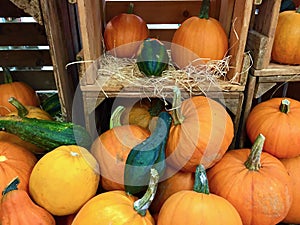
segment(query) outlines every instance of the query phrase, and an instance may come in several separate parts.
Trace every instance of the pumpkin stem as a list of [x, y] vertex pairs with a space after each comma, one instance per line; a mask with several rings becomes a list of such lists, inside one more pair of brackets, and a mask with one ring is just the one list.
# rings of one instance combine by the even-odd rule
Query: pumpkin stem
[[300, 6], [296, 9], [296, 13], [300, 13]]
[[126, 13], [131, 14], [133, 14], [134, 8], [134, 4], [131, 2], [130, 1], [128, 12]]
[[23, 118], [24, 116], [25, 118], [27, 114], [28, 115], [29, 112], [25, 106], [15, 98], [14, 97], [10, 97], [8, 100], [8, 102], [14, 106], [17, 110], [18, 111], [18, 115]]
[[162, 101], [159, 99], [155, 99], [153, 100], [154, 102], [151, 107], [150, 107], [148, 111], [151, 116], [154, 117], [158, 116], [160, 112], [164, 109], [165, 105], [164, 105], [163, 101]]
[[121, 123], [121, 116], [123, 112], [125, 109], [125, 107], [123, 106], [118, 106], [113, 112], [110, 118], [110, 129], [114, 128], [115, 127], [123, 125]]
[[209, 19], [210, 2], [210, 0], [203, 0], [202, 5], [200, 11], [199, 18], [204, 19]]
[[184, 116], [182, 115], [181, 108], [182, 101], [181, 100], [181, 93], [179, 88], [175, 86], [174, 89], [174, 96], [172, 105], [173, 111], [172, 116], [174, 123], [175, 126], [179, 124], [182, 124], [184, 120]]
[[199, 193], [210, 194], [208, 183], [208, 181], [205, 169], [203, 165], [201, 164], [198, 166], [197, 166], [195, 174], [195, 180], [193, 189], [194, 191]]
[[133, 206], [136, 211], [142, 216], [145, 216], [148, 209], [150, 205], [154, 198], [156, 192], [159, 179], [159, 175], [157, 170], [153, 168], [151, 168], [150, 171], [150, 179], [148, 187], [146, 192], [143, 197], [135, 201]]
[[251, 149], [250, 155], [249, 156], [247, 160], [244, 164], [248, 170], [255, 171], [259, 171], [259, 170], [261, 166], [260, 159], [263, 148], [264, 143], [265, 139], [265, 137], [261, 134], [259, 134], [254, 143]]
[[2, 68], [4, 72], [4, 83], [7, 84], [14, 82], [13, 81], [10, 71], [7, 67], [2, 67]]
[[2, 196], [3, 196], [9, 192], [14, 190], [18, 190], [18, 185], [20, 182], [19, 178], [17, 177], [13, 179], [2, 192]]
[[280, 110], [280, 111], [287, 114], [290, 110], [290, 101], [288, 99], [284, 99], [281, 101]]

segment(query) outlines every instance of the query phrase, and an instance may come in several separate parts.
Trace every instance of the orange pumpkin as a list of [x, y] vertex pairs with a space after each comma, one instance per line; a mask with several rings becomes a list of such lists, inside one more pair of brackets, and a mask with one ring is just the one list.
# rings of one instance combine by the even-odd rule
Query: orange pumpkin
[[194, 180], [195, 180], [194, 175], [194, 174], [195, 173], [178, 171], [169, 166], [167, 166], [166, 170], [163, 177], [161, 178], [161, 182], [159, 183], [157, 188], [157, 192], [153, 201], [150, 206], [150, 210], [152, 214], [153, 215], [158, 214], [164, 202], [173, 194], [182, 190], [193, 190]]
[[298, 204], [300, 200], [300, 194], [299, 190], [300, 182], [299, 176], [300, 172], [300, 156], [299, 156], [287, 159], [281, 159], [281, 161], [286, 168], [291, 178], [292, 182], [292, 187], [293, 201], [291, 206], [287, 215], [283, 220], [284, 223], [291, 224], [300, 224], [300, 209]]
[[246, 122], [246, 130], [249, 138], [252, 143], [254, 142], [259, 133], [263, 134], [266, 138], [263, 150], [279, 158], [287, 158], [294, 157], [300, 154], [300, 102], [296, 100], [289, 98], [273, 98], [256, 105], [250, 112]]
[[233, 122], [226, 110], [221, 104], [205, 96], [200, 96], [192, 97], [181, 102], [180, 92], [178, 88], [176, 88], [172, 106], [174, 110], [172, 111], [173, 123], [171, 127], [166, 148], [167, 163], [174, 168], [189, 172], [194, 172], [196, 168], [199, 164], [203, 164], [207, 168], [213, 166], [224, 155], [232, 141], [234, 134]]
[[146, 22], [142, 18], [137, 15], [133, 14], [133, 3], [131, 3], [128, 13], [123, 13], [112, 18], [106, 25], [104, 32], [104, 39], [106, 50], [109, 51], [113, 55], [117, 57], [124, 57], [131, 58], [135, 56], [138, 48], [142, 41], [148, 37], [149, 31]]
[[19, 189], [23, 190], [28, 191], [29, 178], [32, 170], [37, 161], [37, 159], [34, 154], [33, 154], [25, 148], [10, 142], [0, 141], [0, 193], [4, 189], [11, 180], [17, 176], [18, 176], [21, 182]]
[[142, 198], [138, 199], [132, 195], [130, 195], [123, 191], [118, 190], [105, 192], [98, 195], [94, 197], [85, 204], [80, 210], [75, 217], [72, 225], [94, 225], [103, 224], [107, 225], [111, 224], [118, 225], [123, 225], [127, 224], [134, 225], [155, 225], [154, 220], [149, 212], [148, 208], [156, 192], [156, 189], [159, 178], [158, 173], [155, 169], [151, 169], [150, 174], [150, 179], [148, 188], [146, 192]]
[[209, 193], [209, 189], [204, 167], [201, 165], [197, 167], [195, 175], [195, 182], [193, 190], [183, 190], [176, 193], [170, 196], [163, 205], [160, 211], [158, 216], [157, 225], [185, 225], [183, 224], [192, 225], [221, 225], [225, 224], [236, 225], [242, 225], [241, 219], [236, 209], [225, 199], [217, 195]]
[[207, 174], [210, 185], [211, 192], [228, 200], [238, 211], [242, 219], [244, 225], [265, 225], [276, 224], [283, 220], [287, 214], [292, 202], [292, 198], [291, 179], [282, 163], [276, 158], [268, 153], [262, 151], [264, 140], [264, 135], [259, 135], [251, 149], [241, 149], [228, 151], [218, 163], [208, 170]]
[[[203, 0], [201, 10], [199, 16], [193, 16], [184, 21], [181, 25], [175, 32], [172, 40], [171, 49], [171, 55], [173, 60], [176, 65], [180, 68], [187, 66], [195, 60], [199, 58], [202, 59], [200, 62], [206, 62], [209, 60], [219, 60], [223, 59], [226, 55], [228, 48], [228, 38], [222, 26], [219, 21], [209, 16], [209, 10], [210, 0]], [[195, 64], [200, 63], [198, 62], [200, 61], [192, 63]]]
[[279, 13], [278, 21], [274, 38], [274, 41], [271, 56], [272, 60], [279, 63], [286, 64], [295, 64], [300, 65], [300, 48], [298, 44], [300, 41], [300, 7], [296, 10], [286, 11]]
[[16, 111], [15, 107], [8, 102], [9, 97], [14, 97], [20, 101], [23, 105], [34, 106], [39, 106], [39, 100], [37, 95], [33, 88], [26, 84], [27, 83], [21, 82], [13, 81], [10, 73], [5, 67], [4, 70], [4, 79], [5, 83], [4, 84], [0, 84], [0, 116], [4, 116], [13, 111]]
[[47, 211], [43, 208], [37, 205], [32, 201], [30, 197], [26, 191], [22, 190], [17, 187], [20, 182], [19, 178], [14, 178], [5, 189], [3, 192], [3, 196], [1, 200], [0, 207], [0, 225], [15, 225], [19, 224], [26, 225], [31, 225], [35, 224], [44, 225], [55, 225], [55, 221], [52, 215]]
[[138, 144], [145, 140], [150, 134], [148, 131], [136, 125], [121, 125], [108, 130], [100, 135], [94, 142], [91, 148], [91, 152], [97, 160], [99, 164], [100, 168], [101, 176], [101, 186], [106, 190], [124, 190], [124, 173], [126, 160], [131, 149]]

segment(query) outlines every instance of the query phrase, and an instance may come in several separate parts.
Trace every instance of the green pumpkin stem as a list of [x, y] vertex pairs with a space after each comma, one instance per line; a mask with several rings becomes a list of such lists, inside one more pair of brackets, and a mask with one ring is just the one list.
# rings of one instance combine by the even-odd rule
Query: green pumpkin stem
[[194, 191], [199, 193], [210, 194], [208, 183], [205, 167], [201, 164], [197, 166], [195, 173], [195, 178], [194, 185], [193, 189]]
[[296, 9], [296, 13], [300, 13], [300, 6]]
[[210, 0], [203, 0], [202, 5], [200, 11], [199, 18], [204, 19], [209, 19], [210, 2]]
[[182, 116], [181, 107], [182, 102], [181, 99], [181, 93], [179, 88], [178, 87], [174, 87], [174, 96], [172, 106], [173, 110], [172, 117], [174, 124], [175, 125], [182, 124], [182, 123], [184, 120], [185, 119], [183, 115]]
[[136, 211], [142, 216], [145, 216], [148, 209], [155, 196], [159, 179], [159, 175], [157, 170], [153, 168], [151, 168], [150, 171], [150, 179], [148, 187], [146, 192], [143, 197], [135, 201], [133, 206]]
[[284, 99], [281, 101], [280, 110], [280, 111], [287, 114], [290, 110], [290, 101], [288, 99]]
[[252, 146], [250, 154], [247, 160], [244, 164], [248, 170], [255, 171], [259, 171], [259, 170], [261, 166], [260, 157], [261, 159], [261, 154], [262, 152], [265, 139], [265, 137], [261, 134], [259, 134]]
[[7, 84], [14, 82], [13, 81], [10, 71], [7, 67], [2, 67], [2, 68], [4, 72], [4, 83]]
[[22, 117], [23, 118], [27, 116], [29, 112], [24, 105], [15, 98], [14, 97], [10, 97], [8, 100], [10, 104], [11, 104], [16, 108], [18, 112], [18, 116]]
[[19, 178], [17, 177], [13, 179], [2, 192], [2, 196], [3, 196], [9, 192], [14, 190], [18, 190], [18, 185], [20, 182]]
[[134, 9], [134, 5], [131, 1], [129, 5], [128, 12], [126, 13], [130, 14], [133, 14]]
[[123, 112], [125, 109], [125, 107], [123, 106], [118, 106], [113, 112], [110, 118], [110, 129], [114, 128], [115, 127], [123, 125], [121, 123], [121, 116]]

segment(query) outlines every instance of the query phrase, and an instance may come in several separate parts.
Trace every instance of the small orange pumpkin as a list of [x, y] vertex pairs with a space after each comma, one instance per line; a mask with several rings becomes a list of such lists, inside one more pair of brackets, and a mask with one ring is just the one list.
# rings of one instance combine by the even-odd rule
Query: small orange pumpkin
[[179, 88], [174, 89], [175, 94], [173, 100], [173, 109], [172, 113], [173, 123], [171, 127], [166, 147], [167, 163], [176, 169], [180, 169], [187, 172], [194, 172], [199, 164], [204, 165], [206, 169], [212, 166], [220, 160], [231, 144], [234, 134], [233, 122], [226, 110], [222, 105], [214, 100], [204, 96], [195, 96], [185, 100], [181, 104], [181, 96]]
[[183, 190], [176, 193], [172, 195], [166, 200], [161, 209], [158, 216], [157, 225], [185, 225], [183, 224], [192, 225], [221, 225], [225, 224], [236, 225], [242, 225], [241, 219], [236, 209], [225, 199], [217, 195], [209, 193], [209, 189], [204, 167], [201, 165], [197, 167], [195, 174], [195, 182], [193, 190]]
[[0, 141], [0, 193], [4, 189], [11, 180], [17, 176], [18, 176], [21, 182], [19, 189], [24, 190], [28, 192], [28, 188], [29, 178], [32, 170], [37, 161], [35, 155], [25, 148], [13, 143], [2, 141]]
[[142, 18], [137, 15], [133, 14], [133, 3], [131, 3], [129, 8], [128, 13], [123, 13], [112, 18], [106, 25], [104, 32], [104, 39], [106, 50], [109, 51], [113, 55], [117, 57], [124, 57], [131, 58], [135, 56], [137, 52], [139, 46], [143, 40], [149, 36], [149, 31], [146, 22]]
[[15, 107], [8, 102], [9, 97], [14, 97], [20, 101], [23, 105], [34, 106], [39, 106], [39, 100], [37, 95], [33, 88], [26, 84], [27, 83], [17, 81], [13, 81], [10, 73], [8, 69], [3, 67], [4, 71], [4, 84], [0, 84], [0, 116], [4, 116], [13, 111], [15, 111]]
[[300, 65], [300, 48], [298, 43], [300, 43], [300, 6], [297, 10], [285, 11], [280, 13], [279, 15], [272, 49], [271, 58], [276, 62], [284, 64], [295, 64]]
[[238, 211], [242, 219], [244, 225], [265, 225], [276, 224], [283, 220], [287, 214], [292, 202], [292, 188], [291, 179], [286, 169], [278, 159], [266, 152], [262, 152], [265, 137], [260, 134], [257, 138], [251, 149], [241, 149], [228, 151], [218, 163], [208, 170], [207, 174], [210, 185], [211, 192], [228, 200]]
[[55, 225], [55, 221], [52, 215], [47, 211], [43, 208], [37, 205], [32, 201], [30, 197], [26, 191], [22, 190], [17, 187], [20, 181], [18, 177], [11, 181], [2, 193], [3, 196], [1, 200], [0, 207], [0, 225], [15, 225], [19, 224], [26, 225], [31, 225], [35, 224], [44, 225]]
[[300, 102], [296, 100], [289, 98], [272, 98], [257, 105], [252, 109], [248, 116], [246, 123], [246, 130], [249, 138], [252, 143], [254, 142], [256, 138], [261, 132], [266, 138], [264, 145], [264, 151], [269, 153], [278, 158], [287, 158], [294, 157], [300, 155]]
[[199, 16], [193, 16], [184, 21], [181, 25], [175, 32], [172, 40], [171, 51], [171, 55], [173, 60], [176, 65], [180, 68], [187, 66], [195, 60], [199, 58], [202, 59], [202, 63], [211, 60], [221, 60], [226, 55], [228, 48], [228, 38], [220, 22], [213, 18], [209, 16], [210, 0], [203, 0], [201, 10]]

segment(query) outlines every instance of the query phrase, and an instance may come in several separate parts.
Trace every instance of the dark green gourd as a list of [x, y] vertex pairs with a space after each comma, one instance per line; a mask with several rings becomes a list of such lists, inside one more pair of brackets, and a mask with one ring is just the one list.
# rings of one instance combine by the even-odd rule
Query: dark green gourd
[[138, 52], [137, 55], [137, 64], [140, 71], [142, 73], [147, 76], [161, 76], [162, 72], [168, 68], [169, 60], [169, 58], [165, 45], [157, 39], [151, 38], [147, 38], [149, 39], [144, 40], [140, 47]]
[[148, 138], [141, 143], [135, 146], [130, 152], [127, 158], [126, 162], [124, 175], [125, 189], [126, 192], [134, 195], [144, 191], [147, 189], [147, 185], [149, 181], [149, 173], [151, 168], [155, 168], [159, 173], [160, 177], [163, 175], [165, 168], [165, 148], [168, 137], [172, 119], [168, 112], [160, 112], [156, 126], [154, 130]]

